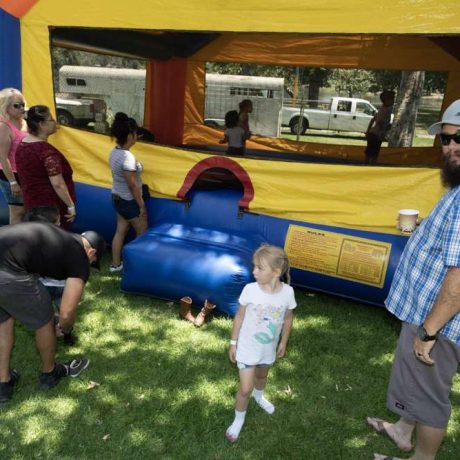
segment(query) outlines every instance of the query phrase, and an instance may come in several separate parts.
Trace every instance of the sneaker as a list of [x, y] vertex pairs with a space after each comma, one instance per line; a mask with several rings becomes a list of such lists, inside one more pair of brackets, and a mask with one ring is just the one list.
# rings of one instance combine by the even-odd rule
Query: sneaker
[[89, 364], [89, 360], [85, 358], [75, 359], [71, 361], [56, 364], [52, 372], [48, 373], [41, 373], [39, 380], [39, 385], [41, 389], [46, 390], [53, 388], [61, 379], [68, 376], [73, 378], [78, 376], [83, 370], [87, 368]]
[[69, 362], [63, 363], [63, 365], [67, 367], [68, 371], [68, 376], [74, 378], [78, 376], [84, 370], [88, 367], [90, 361], [86, 358], [82, 358], [78, 359], [75, 359]]
[[110, 273], [114, 273], [121, 272], [123, 269], [123, 263], [120, 263], [120, 264], [116, 266], [112, 265], [110, 265], [109, 270]]
[[0, 403], [4, 403], [10, 400], [12, 396], [14, 387], [17, 383], [19, 379], [19, 374], [15, 369], [11, 369], [13, 370], [10, 370], [10, 381], [8, 382], [1, 382], [0, 385]]

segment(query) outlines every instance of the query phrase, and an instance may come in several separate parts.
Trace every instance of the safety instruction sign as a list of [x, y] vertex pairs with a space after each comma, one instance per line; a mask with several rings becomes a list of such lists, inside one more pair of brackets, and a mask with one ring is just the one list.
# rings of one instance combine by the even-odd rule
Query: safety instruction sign
[[289, 258], [291, 267], [374, 286], [382, 288], [384, 283], [392, 244], [384, 242], [337, 233], [314, 228], [290, 225], [287, 234], [285, 245], [285, 250]]

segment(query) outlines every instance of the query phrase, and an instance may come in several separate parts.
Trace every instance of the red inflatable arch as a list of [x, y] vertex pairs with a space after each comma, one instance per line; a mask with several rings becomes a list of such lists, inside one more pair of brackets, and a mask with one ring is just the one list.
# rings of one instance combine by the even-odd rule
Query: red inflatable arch
[[245, 192], [239, 202], [240, 209], [249, 209], [249, 203], [254, 197], [254, 188], [250, 178], [246, 171], [235, 161], [227, 157], [213, 156], [197, 163], [188, 173], [180, 189], [176, 195], [179, 198], [184, 200], [198, 177], [205, 171], [212, 168], [222, 168], [226, 169], [235, 175], [235, 176], [241, 183]]

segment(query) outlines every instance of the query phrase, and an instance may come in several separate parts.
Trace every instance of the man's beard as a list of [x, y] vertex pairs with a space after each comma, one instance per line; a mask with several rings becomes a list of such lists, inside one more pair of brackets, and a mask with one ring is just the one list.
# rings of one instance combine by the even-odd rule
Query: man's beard
[[460, 185], [460, 165], [454, 163], [450, 161], [450, 156], [445, 156], [444, 159], [443, 166], [441, 172], [441, 177], [443, 185], [449, 188], [453, 188]]

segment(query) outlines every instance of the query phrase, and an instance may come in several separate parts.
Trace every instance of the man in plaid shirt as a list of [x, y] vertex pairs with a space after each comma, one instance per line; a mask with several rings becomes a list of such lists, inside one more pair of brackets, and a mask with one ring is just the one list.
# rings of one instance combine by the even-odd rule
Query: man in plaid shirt
[[[403, 451], [414, 451], [411, 460], [429, 460], [434, 459], [444, 437], [451, 411], [449, 397], [453, 379], [460, 364], [460, 99], [448, 106], [441, 121], [429, 127], [428, 133], [439, 135], [441, 141], [443, 156], [442, 181], [448, 190], [429, 215], [411, 237], [407, 244], [395, 273], [393, 281], [386, 303], [386, 308], [403, 322], [393, 364], [387, 396], [387, 408], [401, 417], [395, 424], [373, 417], [368, 417], [367, 422], [375, 431], [388, 437]], [[374, 460], [393, 458], [374, 453]], [[416, 433], [416, 445], [412, 445], [411, 440], [414, 429]]]

